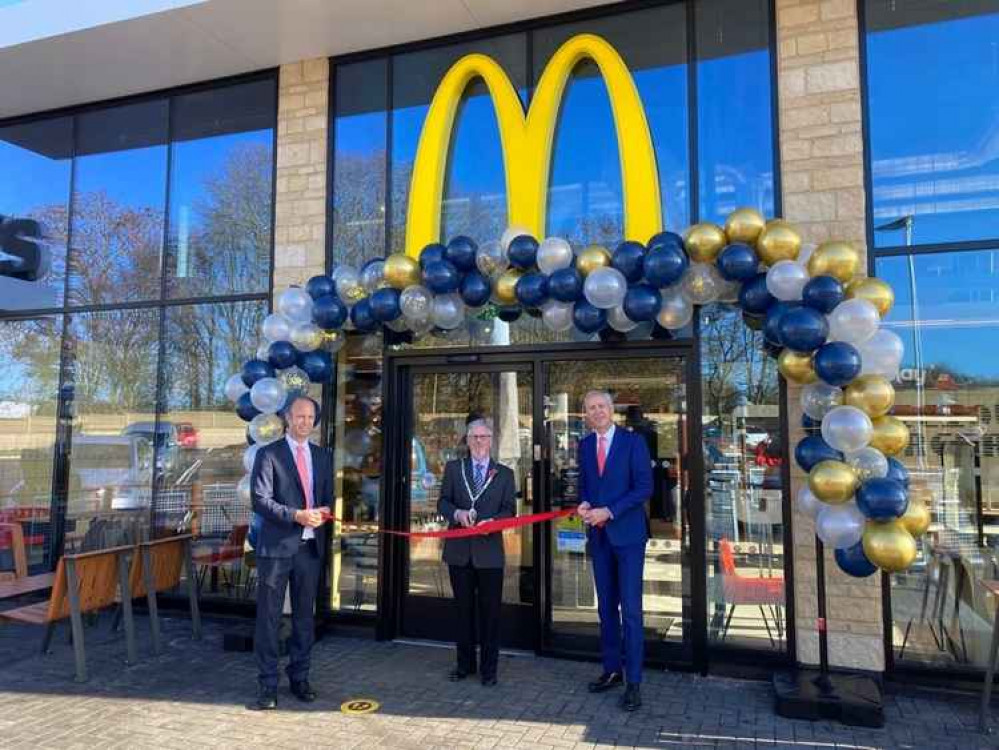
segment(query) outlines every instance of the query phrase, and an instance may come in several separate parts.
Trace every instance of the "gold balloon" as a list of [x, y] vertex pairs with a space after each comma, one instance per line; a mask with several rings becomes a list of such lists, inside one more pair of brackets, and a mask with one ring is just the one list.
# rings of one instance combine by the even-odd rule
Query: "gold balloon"
[[384, 265], [384, 279], [389, 286], [402, 290], [409, 286], [418, 285], [421, 279], [419, 263], [411, 257], [402, 253], [392, 253], [386, 259]]
[[914, 497], [910, 494], [909, 501], [906, 511], [899, 519], [906, 530], [915, 538], [919, 538], [928, 530], [931, 520], [930, 510], [927, 504], [922, 498]]
[[819, 463], [812, 468], [808, 477], [809, 488], [818, 499], [834, 505], [845, 503], [852, 498], [859, 484], [858, 478], [854, 469], [844, 462], [833, 460], [827, 460]]
[[590, 245], [580, 252], [577, 258], [576, 267], [580, 274], [585, 277], [593, 271], [599, 268], [609, 266], [611, 262], [611, 253], [605, 248], [598, 245]]
[[808, 384], [817, 381], [818, 377], [813, 367], [811, 355], [797, 352], [785, 348], [778, 357], [778, 369], [787, 380], [801, 384]]
[[800, 252], [802, 244], [801, 236], [795, 227], [787, 221], [781, 220], [773, 220], [768, 222], [765, 228], [758, 238], [756, 245], [761, 260], [768, 266], [772, 266], [780, 260], [795, 260]]
[[861, 275], [862, 276], [855, 276], [844, 284], [844, 291], [847, 297], [849, 298], [854, 290], [861, 284], [869, 278]]
[[844, 392], [844, 404], [861, 409], [873, 419], [887, 414], [894, 404], [895, 398], [894, 388], [888, 379], [880, 375], [870, 374], [857, 377], [846, 388]]
[[726, 244], [726, 236], [724, 230], [716, 224], [708, 222], [703, 222], [690, 226], [684, 234], [683, 239], [686, 250], [691, 260], [697, 262], [712, 263]]
[[847, 298], [859, 298], [869, 300], [877, 309], [883, 319], [893, 306], [895, 299], [894, 291], [891, 286], [882, 280], [871, 277], [858, 280], [850, 280], [846, 294]]
[[915, 540], [898, 518], [885, 522], [869, 520], [866, 524], [862, 539], [864, 553], [871, 562], [886, 572], [900, 572], [907, 569], [916, 558], [917, 548]]
[[727, 217], [724, 227], [724, 232], [730, 242], [738, 242], [753, 245], [766, 226], [766, 221], [763, 215], [757, 210], [753, 208], [741, 208], [734, 211]]
[[849, 243], [838, 241], [832, 241], [821, 244], [812, 254], [808, 261], [807, 268], [811, 276], [826, 275], [833, 276], [846, 285], [858, 272], [860, 268], [860, 257], [857, 251]]
[[512, 305], [517, 303], [515, 291], [516, 284], [523, 274], [521, 270], [514, 268], [510, 268], [500, 275], [495, 284], [494, 295], [497, 302], [503, 305]]
[[876, 448], [887, 456], [892, 456], [901, 453], [908, 446], [910, 438], [908, 427], [898, 419], [892, 416], [882, 416], [873, 419], [873, 435], [870, 442], [870, 446]]

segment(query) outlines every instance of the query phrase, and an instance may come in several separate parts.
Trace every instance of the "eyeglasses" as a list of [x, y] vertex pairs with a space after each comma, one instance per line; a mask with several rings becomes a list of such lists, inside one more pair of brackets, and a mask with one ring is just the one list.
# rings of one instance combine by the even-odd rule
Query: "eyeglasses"
[[481, 440], [490, 439], [492, 436], [492, 434], [482, 434], [478, 435], [469, 435], [468, 438], [470, 440]]

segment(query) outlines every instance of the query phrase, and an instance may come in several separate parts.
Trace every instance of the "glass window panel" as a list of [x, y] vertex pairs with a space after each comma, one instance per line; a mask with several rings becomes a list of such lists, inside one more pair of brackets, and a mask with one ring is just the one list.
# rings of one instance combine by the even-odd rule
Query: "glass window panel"
[[275, 80], [269, 79], [175, 97], [172, 101], [173, 124], [168, 249], [169, 296], [178, 298], [267, 291], [272, 239], [272, 207], [274, 160]]
[[72, 202], [70, 268], [70, 303], [74, 305], [111, 303], [155, 299], [160, 296], [160, 267], [163, 232], [167, 162], [167, 100], [160, 100], [100, 110], [77, 117], [77, 157]]
[[702, 428], [707, 545], [708, 632], [711, 643], [774, 651], [787, 649], [784, 571], [786, 562], [783, 511], [785, 493], [782, 482], [784, 458], [776, 361], [765, 354], [762, 334], [746, 326], [738, 309], [714, 304], [701, 312]]
[[740, 207], [755, 207], [769, 217], [774, 214], [773, 173], [773, 128], [769, 39], [769, 2], [762, 0], [702, 0], [695, 5], [697, 29], [698, 84], [699, 217], [703, 220], [723, 223], [728, 214]]
[[136, 541], [148, 535], [155, 446], [150, 438], [155, 420], [155, 402], [159, 314], [158, 310], [119, 310], [75, 315], [72, 319], [67, 337], [64, 382], [72, 420], [72, 432], [65, 542], [66, 553], [99, 549]]
[[[0, 241], [0, 251], [13, 257], [0, 260], [0, 285], [3, 310], [56, 307], [62, 304], [65, 282], [66, 245], [72, 149], [72, 118], [55, 118], [0, 129], [0, 164], [4, 164], [4, 175], [0, 183], [0, 215], [6, 219], [31, 219], [39, 223], [44, 244], [15, 251], [10, 241]], [[17, 273], [17, 280], [4, 278]]]
[[[62, 317], [51, 317], [34, 320], [0, 322], [0, 356], [5, 364], [0, 370], [0, 524], [17, 524], [21, 527], [26, 561], [30, 572], [42, 572], [51, 569], [51, 528], [52, 482]], [[8, 528], [0, 531], [0, 579], [16, 569], [14, 536]]]
[[999, 161], [994, 157], [996, 112], [999, 107], [999, 67], [996, 63], [995, 39], [999, 38], [999, 14], [994, 3], [944, 0], [872, 0], [866, 3], [868, 106], [869, 113], [873, 219], [876, 245], [884, 247], [999, 237]]
[[335, 111], [333, 142], [334, 180], [332, 203], [333, 213], [333, 262], [358, 268], [369, 258], [383, 254], [385, 239], [388, 82], [388, 58], [383, 58], [366, 62], [337, 66], [334, 73]]
[[897, 382], [895, 414], [910, 427], [911, 442], [902, 459], [910, 471], [912, 487], [929, 501], [932, 520], [928, 533], [918, 541], [919, 557], [908, 572], [892, 575], [892, 632], [896, 660], [934, 666], [985, 666], [995, 607], [980, 585], [980, 580], [999, 578], [996, 555], [999, 550], [999, 340], [999, 250], [887, 257], [877, 260], [877, 274], [896, 289], [896, 303], [885, 324], [904, 338], [905, 355]]

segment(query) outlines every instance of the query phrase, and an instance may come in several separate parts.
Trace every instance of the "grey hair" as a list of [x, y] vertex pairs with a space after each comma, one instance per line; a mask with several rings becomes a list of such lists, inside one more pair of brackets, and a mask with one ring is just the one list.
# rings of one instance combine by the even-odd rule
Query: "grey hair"
[[609, 407], [613, 409], [614, 405], [614, 401], [613, 397], [609, 391], [600, 389], [595, 389], [587, 391], [583, 398], [584, 408], [588, 399], [592, 397], [600, 397], [606, 400]]
[[483, 427], [489, 430], [490, 434], [494, 433], [492, 420], [487, 418], [474, 419], [466, 425], [466, 438], [473, 427]]

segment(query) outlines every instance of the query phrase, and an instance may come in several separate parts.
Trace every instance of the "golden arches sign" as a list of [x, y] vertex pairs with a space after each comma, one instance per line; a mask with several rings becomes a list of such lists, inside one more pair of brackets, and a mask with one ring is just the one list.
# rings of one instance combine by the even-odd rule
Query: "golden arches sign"
[[444, 76], [432, 100], [420, 137], [411, 181], [406, 230], [406, 253], [416, 259], [425, 245], [440, 241], [441, 209], [449, 148], [458, 108], [467, 86], [478, 77], [484, 81], [494, 104], [502, 146], [506, 183], [508, 225], [522, 226], [540, 239], [545, 233], [550, 164], [558, 113], [568, 81], [576, 64], [590, 59], [598, 66], [609, 95], [619, 147], [625, 221], [624, 238], [644, 242], [662, 229], [659, 182], [654, 149], [645, 111], [632, 76], [619, 54], [606, 40], [591, 34], [582, 34], [569, 39], [556, 52], [543, 71], [526, 117], [519, 96], [505, 72], [491, 57], [475, 53], [459, 59]]

